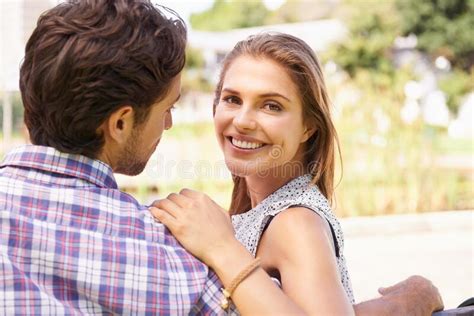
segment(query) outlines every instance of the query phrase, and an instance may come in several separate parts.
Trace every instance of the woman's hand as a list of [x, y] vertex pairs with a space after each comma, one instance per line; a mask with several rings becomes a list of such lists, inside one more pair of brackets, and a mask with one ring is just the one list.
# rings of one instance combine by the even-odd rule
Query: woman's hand
[[[166, 225], [183, 246], [195, 256], [200, 259], [216, 272], [225, 288], [229, 287], [239, 272], [247, 267], [255, 259], [235, 237], [233, 228], [228, 213], [218, 205], [205, 194], [187, 189], [183, 189], [179, 194], [171, 194], [165, 199], [154, 202], [150, 210], [154, 217]], [[304, 314], [300, 308], [274, 284], [265, 271], [261, 268], [256, 270], [249, 276], [242, 281], [232, 294], [232, 299], [242, 315], [293, 315]]]
[[236, 240], [234, 236], [234, 231], [228, 213], [205, 194], [200, 192], [187, 189], [183, 189], [178, 193], [172, 193], [165, 199], [155, 201], [149, 209], [154, 217], [164, 224], [187, 250], [211, 267], [219, 260], [222, 255], [228, 251], [231, 245], [235, 246]]

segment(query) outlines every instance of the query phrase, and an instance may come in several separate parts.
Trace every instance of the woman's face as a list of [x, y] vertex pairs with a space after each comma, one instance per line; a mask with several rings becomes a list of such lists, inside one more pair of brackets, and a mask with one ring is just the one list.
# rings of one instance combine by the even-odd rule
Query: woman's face
[[223, 81], [220, 99], [216, 109], [214, 120], [217, 138], [224, 154], [227, 167], [234, 174], [242, 177], [257, 174], [263, 176], [275, 169], [281, 174], [281, 168], [288, 162], [299, 163], [303, 171], [302, 156], [302, 144], [312, 135], [303, 124], [302, 106], [297, 87], [284, 68], [272, 60], [264, 57], [259, 58], [243, 55], [234, 60], [228, 69]]

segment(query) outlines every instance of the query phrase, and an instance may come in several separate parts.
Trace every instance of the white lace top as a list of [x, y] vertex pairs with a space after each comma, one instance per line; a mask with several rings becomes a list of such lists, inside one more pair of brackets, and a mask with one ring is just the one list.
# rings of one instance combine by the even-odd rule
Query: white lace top
[[341, 281], [351, 303], [354, 303], [354, 299], [350, 280], [343, 254], [344, 242], [343, 234], [339, 223], [332, 211], [327, 200], [318, 189], [316, 185], [311, 185], [311, 175], [307, 174], [294, 179], [270, 195], [254, 208], [247, 212], [232, 216], [232, 222], [235, 229], [237, 239], [255, 256], [258, 244], [264, 230], [270, 220], [280, 212], [293, 206], [301, 206], [309, 209], [317, 213], [318, 215], [327, 220], [333, 233], [334, 244]]

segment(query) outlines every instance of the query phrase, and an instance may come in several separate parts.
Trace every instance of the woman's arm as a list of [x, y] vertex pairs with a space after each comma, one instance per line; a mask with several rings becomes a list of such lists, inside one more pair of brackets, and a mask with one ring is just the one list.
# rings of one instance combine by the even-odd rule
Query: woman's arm
[[[224, 286], [228, 287], [232, 279], [253, 260], [252, 255], [235, 239], [233, 229], [228, 214], [205, 194], [189, 190], [183, 190], [178, 194], [172, 194], [168, 198], [155, 203], [151, 210], [152, 214], [170, 229], [173, 234], [185, 248], [216, 271]], [[429, 315], [434, 311], [442, 309], [443, 304], [438, 291], [429, 280], [419, 277], [412, 277], [380, 293], [384, 296], [355, 305], [356, 315], [389, 315], [393, 316], [416, 315]], [[303, 314], [302, 310], [286, 295], [279, 289], [262, 269], [258, 269], [242, 282], [235, 291], [232, 299], [243, 315], [284, 315]], [[325, 305], [334, 305], [332, 301], [326, 301]], [[287, 286], [288, 281], [283, 280], [283, 287]]]
[[[263, 261], [270, 265], [276, 265], [280, 273], [284, 292], [308, 313], [320, 315], [348, 315], [354, 312], [358, 316], [426, 316], [443, 309], [443, 302], [438, 290], [429, 280], [420, 276], [413, 276], [392, 286], [378, 289], [382, 296], [368, 301], [361, 302], [353, 306], [353, 310], [348, 305], [344, 289], [342, 288], [335, 261], [333, 240], [327, 222], [313, 212], [304, 208], [291, 208], [281, 213], [275, 217], [262, 237], [257, 255], [261, 256]], [[272, 258], [267, 258], [269, 253]]]
[[301, 207], [294, 207], [286, 210], [278, 214], [272, 221], [262, 237], [257, 254], [267, 265], [278, 270], [281, 277], [283, 291], [307, 313], [315, 315], [353, 315], [354, 311], [343, 287], [337, 265], [333, 242], [329, 226], [325, 220], [311, 210]]
[[[228, 214], [208, 197], [201, 193], [189, 190], [183, 190], [178, 194], [172, 194], [166, 199], [154, 203], [154, 207], [149, 208], [152, 214], [168, 227], [173, 234], [185, 248], [213, 269], [219, 277], [225, 288], [228, 288], [233, 279], [254, 260], [253, 256], [235, 239], [232, 225]], [[242, 281], [232, 294], [232, 300], [242, 315], [304, 315], [303, 311], [287, 296], [276, 286], [263, 269], [259, 268]]]

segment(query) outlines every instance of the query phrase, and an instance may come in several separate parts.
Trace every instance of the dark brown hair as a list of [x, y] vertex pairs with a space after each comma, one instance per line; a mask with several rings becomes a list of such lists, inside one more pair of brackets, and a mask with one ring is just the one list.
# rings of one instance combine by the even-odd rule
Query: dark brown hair
[[[316, 127], [316, 132], [305, 142], [305, 168], [313, 175], [313, 183], [317, 185], [322, 194], [331, 202], [334, 188], [335, 148], [338, 143], [336, 130], [331, 119], [331, 105], [320, 63], [314, 52], [304, 41], [291, 35], [279, 33], [263, 33], [249, 37], [245, 40], [238, 42], [232, 51], [225, 58], [216, 90], [214, 102], [214, 111], [219, 102], [224, 79], [227, 71], [234, 60], [239, 57], [245, 55], [260, 58], [268, 58], [276, 62], [286, 69], [299, 91], [303, 107], [303, 117], [305, 124]], [[230, 214], [236, 214], [248, 211], [252, 207], [245, 179], [233, 174], [234, 185], [230, 209]]]
[[169, 9], [162, 7], [171, 17], [167, 16], [147, 0], [70, 0], [47, 11], [39, 18], [37, 25], [26, 46], [25, 58], [20, 71], [20, 88], [25, 109], [25, 122], [33, 144], [51, 146], [63, 152], [76, 153], [96, 158], [105, 140], [96, 131], [109, 115], [123, 105], [131, 105], [135, 110], [135, 125], [145, 122], [151, 105], [166, 95], [174, 77], [180, 73], [185, 63], [186, 28], [182, 19]]

